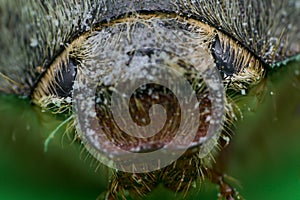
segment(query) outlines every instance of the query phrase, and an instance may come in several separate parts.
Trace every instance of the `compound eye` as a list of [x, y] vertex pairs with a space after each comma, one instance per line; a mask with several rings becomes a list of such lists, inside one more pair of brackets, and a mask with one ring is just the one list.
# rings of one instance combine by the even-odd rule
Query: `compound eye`
[[77, 133], [89, 151], [99, 160], [120, 170], [133, 172], [143, 172], [164, 167], [176, 160], [188, 149], [198, 149], [200, 158], [206, 156], [216, 146], [226, 115], [226, 102], [224, 86], [239, 90], [257, 82], [264, 75], [264, 68], [260, 61], [246, 49], [218, 30], [200, 21], [169, 14], [160, 13], [126, 16], [100, 25], [89, 32], [83, 34], [72, 42], [68, 48], [55, 60], [41, 79], [33, 93], [33, 100], [44, 107], [59, 101], [57, 105], [68, 104], [74, 108]]
[[54, 89], [58, 97], [71, 97], [71, 95], [73, 88], [74, 83], [76, 75], [77, 75], [77, 66], [75, 63], [75, 61], [70, 60], [66, 63], [63, 63], [62, 68], [60, 72], [55, 78], [55, 89]]
[[212, 47], [212, 52], [215, 59], [215, 62], [217, 67], [220, 71], [223, 76], [231, 76], [238, 71], [238, 67], [234, 65], [236, 64], [234, 63], [235, 59], [235, 54], [230, 52], [230, 46], [227, 46], [226, 49], [223, 49], [223, 46], [222, 48], [220, 40], [217, 36], [214, 41]]
[[43, 75], [37, 84], [32, 94], [33, 102], [46, 109], [51, 109], [56, 112], [61, 109], [59, 108], [62, 104], [68, 104], [65, 106], [70, 106], [72, 95], [73, 88], [77, 73], [78, 60], [73, 57], [69, 56], [70, 55], [65, 52], [56, 58], [55, 58], [53, 62], [48, 69]]

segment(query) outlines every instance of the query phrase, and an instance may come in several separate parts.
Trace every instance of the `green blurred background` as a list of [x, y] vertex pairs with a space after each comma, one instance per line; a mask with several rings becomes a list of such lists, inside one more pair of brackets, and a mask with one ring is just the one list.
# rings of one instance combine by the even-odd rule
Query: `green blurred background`
[[[230, 145], [226, 150], [226, 155], [223, 159], [226, 163], [226, 173], [240, 182], [240, 186], [235, 184], [241, 195], [246, 199], [256, 200], [265, 199], [300, 199], [300, 62], [294, 62], [269, 74], [262, 90], [263, 84], [250, 91], [248, 96], [238, 99], [242, 110], [245, 110], [243, 120], [238, 122]], [[43, 151], [45, 138], [61, 123], [61, 119], [32, 106], [28, 100], [12, 96], [0, 95], [0, 199], [96, 199], [98, 195], [104, 192], [107, 186], [109, 170], [101, 167], [97, 170], [97, 164], [83, 152], [79, 144], [74, 142], [60, 131], [56, 138], [50, 143], [48, 153]], [[206, 182], [202, 190], [191, 190], [188, 199], [217, 199], [217, 187]], [[182, 195], [176, 195], [161, 186], [147, 196], [147, 199], [182, 199]], [[263, 101], [255, 95], [259, 91], [263, 91], [264, 96]], [[252, 107], [249, 112], [247, 106]]]

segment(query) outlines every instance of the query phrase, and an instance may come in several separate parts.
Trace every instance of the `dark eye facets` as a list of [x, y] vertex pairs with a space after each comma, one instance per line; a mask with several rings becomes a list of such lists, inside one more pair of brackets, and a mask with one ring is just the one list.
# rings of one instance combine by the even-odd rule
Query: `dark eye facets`
[[75, 78], [77, 74], [77, 69], [76, 62], [72, 60], [69, 60], [67, 64], [67, 66], [66, 67], [64, 63], [60, 72], [58, 72], [59, 74], [55, 79], [56, 85], [55, 89], [58, 96], [61, 97], [71, 97], [71, 93], [73, 88]]
[[235, 52], [231, 50], [230, 46], [225, 47], [225, 50], [224, 48], [221, 44], [219, 37], [216, 37], [214, 42], [213, 43], [211, 51], [212, 51], [212, 55], [214, 56], [216, 65], [217, 67], [220, 71], [222, 75], [225, 75], [230, 76], [234, 74], [236, 72], [237, 66], [235, 66]]

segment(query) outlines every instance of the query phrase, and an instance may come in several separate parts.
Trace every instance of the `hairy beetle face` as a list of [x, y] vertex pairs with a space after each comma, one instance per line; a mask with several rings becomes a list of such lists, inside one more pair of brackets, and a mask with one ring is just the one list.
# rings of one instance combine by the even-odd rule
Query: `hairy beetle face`
[[0, 59], [0, 87], [1, 91], [30, 97], [33, 103], [56, 114], [63, 113], [69, 118], [62, 124], [71, 123], [78, 139], [95, 159], [108, 166], [117, 170], [116, 179], [111, 182], [111, 190], [106, 198], [116, 198], [116, 194], [125, 190], [133, 191], [138, 195], [143, 195], [150, 191], [162, 180], [166, 186], [176, 191], [187, 191], [191, 184], [199, 177], [207, 176], [220, 184], [222, 196], [232, 198], [236, 193], [226, 190], [227, 185], [211, 174], [213, 157], [221, 146], [229, 142], [228, 129], [240, 115], [240, 110], [236, 105], [234, 100], [237, 95], [246, 95], [248, 89], [261, 82], [269, 70], [297, 56], [300, 51], [299, 25], [296, 18], [300, 14], [299, 1], [278, 2], [270, 0], [262, 2], [258, 1], [183, 1], [179, 0], [157, 1], [80, 1], [64, 2], [59, 0], [38, 2], [28, 1], [25, 6], [20, 6], [18, 1], [7, 1], [1, 0], [0, 5], [1, 24], [0, 43], [3, 47]]

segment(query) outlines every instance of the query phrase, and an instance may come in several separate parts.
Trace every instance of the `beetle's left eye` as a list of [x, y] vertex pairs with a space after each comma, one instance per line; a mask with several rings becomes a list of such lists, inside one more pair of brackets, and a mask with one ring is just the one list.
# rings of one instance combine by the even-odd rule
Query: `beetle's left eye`
[[75, 79], [77, 72], [77, 67], [75, 61], [71, 60], [70, 60], [65, 63], [63, 63], [62, 67], [55, 79], [55, 89], [54, 89], [59, 97], [71, 97], [71, 95]]
[[45, 72], [43, 76], [39, 81], [33, 93], [33, 101], [39, 105], [45, 108], [53, 104], [58, 103], [58, 108], [61, 104], [60, 103], [66, 100], [70, 103], [70, 99], [72, 98], [72, 92], [74, 84], [75, 79], [77, 74], [77, 60], [63, 54], [56, 58], [47, 71]]
[[62, 60], [56, 61], [50, 69], [45, 73], [43, 77], [40, 81], [38, 85], [39, 90], [35, 90], [34, 97], [35, 101], [36, 100], [49, 95], [54, 96], [61, 98], [71, 97], [71, 95], [76, 75], [77, 75], [77, 65], [75, 60], [67, 58], [63, 58], [59, 57], [58, 59], [64, 59]]

